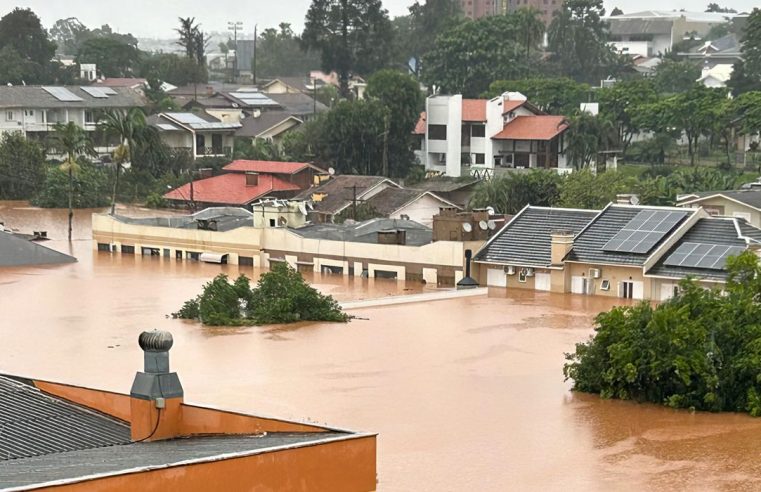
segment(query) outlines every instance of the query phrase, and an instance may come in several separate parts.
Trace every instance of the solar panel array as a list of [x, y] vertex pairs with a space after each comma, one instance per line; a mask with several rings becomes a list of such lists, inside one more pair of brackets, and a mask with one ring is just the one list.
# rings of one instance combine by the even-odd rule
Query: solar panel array
[[207, 121], [194, 114], [190, 113], [166, 113], [168, 116], [177, 121], [184, 124], [199, 124], [206, 123]]
[[725, 267], [728, 256], [735, 256], [743, 252], [745, 248], [741, 246], [731, 246], [688, 242], [684, 242], [672, 253], [665, 259], [664, 264], [668, 266], [675, 266], [721, 270]]
[[266, 96], [266, 95], [259, 92], [247, 91], [239, 91], [235, 92], [231, 92], [230, 95], [240, 100], [247, 105], [252, 106], [278, 106], [278, 103]]
[[658, 210], [642, 210], [631, 221], [603, 246], [604, 251], [644, 254], [648, 252], [686, 216], [687, 212], [681, 212]]
[[75, 102], [82, 101], [84, 100], [67, 89], [63, 87], [59, 87], [43, 86], [42, 89], [60, 101], [65, 102]]
[[109, 87], [102, 87], [84, 86], [79, 88], [91, 96], [95, 98], [108, 98], [109, 95], [115, 95], [118, 93]]

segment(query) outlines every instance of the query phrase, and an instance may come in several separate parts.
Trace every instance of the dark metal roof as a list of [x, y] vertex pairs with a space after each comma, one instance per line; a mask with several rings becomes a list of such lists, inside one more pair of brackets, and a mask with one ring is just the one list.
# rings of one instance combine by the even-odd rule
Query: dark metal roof
[[534, 266], [547, 266], [551, 264], [551, 233], [555, 231], [568, 231], [578, 234], [599, 212], [599, 211], [536, 207], [528, 207], [515, 217], [480, 251], [475, 255], [475, 261]]
[[283, 94], [264, 94], [274, 101], [286, 111], [295, 116], [305, 116], [313, 114], [315, 111], [319, 113], [327, 111], [329, 107], [318, 101], [316, 102], [311, 96], [301, 93], [287, 93]]
[[236, 136], [243, 137], [255, 137], [286, 120], [291, 118], [295, 118], [300, 122], [299, 118], [286, 111], [266, 111], [257, 116], [251, 116], [246, 118], [241, 121], [242, 127], [236, 132]]
[[633, 19], [612, 17], [608, 19], [609, 31], [611, 35], [626, 35], [649, 34], [670, 34], [674, 23], [671, 19]]
[[68, 108], [121, 108], [142, 107], [146, 105], [146, 99], [137, 91], [126, 87], [111, 87], [116, 94], [109, 95], [105, 98], [96, 98], [80, 88], [80, 86], [60, 86], [82, 99], [78, 101], [61, 101], [39, 86], [10, 86], [0, 85], [0, 108], [38, 108], [45, 109]]
[[754, 208], [761, 210], [761, 189], [757, 189], [738, 190], [699, 192], [693, 193], [687, 198], [681, 201], [680, 203], [685, 203], [697, 201], [701, 201], [709, 197], [720, 196], [740, 202]]
[[0, 266], [19, 266], [28, 265], [59, 264], [75, 262], [76, 258], [46, 247], [15, 234], [0, 231]]
[[24, 382], [0, 376], [0, 485], [7, 485], [4, 476], [5, 470], [14, 467], [8, 461], [14, 462], [22, 458], [118, 445], [130, 442], [130, 429], [126, 423], [46, 394]]
[[665, 265], [665, 260], [685, 242], [746, 247], [746, 241], [738, 235], [737, 227], [739, 226], [745, 236], [752, 235], [761, 238], [761, 231], [741, 220], [728, 218], [702, 218], [697, 221], [660, 259], [646, 274], [651, 275], [672, 277], [681, 279], [690, 276], [703, 279], [725, 281], [728, 273], [724, 270]]
[[191, 215], [185, 215], [162, 217], [131, 217], [116, 215], [113, 218], [123, 223], [159, 227], [164, 227], [184, 229], [199, 229], [199, 220], [210, 221], [216, 221], [216, 231], [224, 232], [243, 227], [253, 227], [253, 214], [249, 211], [242, 208], [234, 207], [210, 207]]
[[473, 186], [481, 182], [481, 180], [477, 178], [451, 178], [441, 177], [439, 178], [435, 178], [427, 179], [413, 185], [409, 186], [409, 188], [442, 193], [457, 191]]
[[377, 218], [362, 222], [350, 224], [317, 224], [304, 226], [290, 231], [306, 238], [351, 242], [372, 243], [378, 243], [378, 231], [405, 230], [406, 246], [419, 246], [432, 243], [432, 229], [411, 220], [402, 220]]
[[[161, 441], [126, 444], [95, 449], [85, 449], [56, 454], [0, 462], [0, 488], [29, 486], [54, 481], [76, 480], [81, 477], [102, 474], [118, 474], [130, 470], [145, 468], [168, 467], [192, 460], [207, 461], [224, 455], [253, 453], [266, 448], [305, 445], [348, 436], [349, 434], [338, 432], [317, 433], [268, 433], [264, 435], [202, 436]], [[224, 477], [218, 477], [220, 481], [214, 485], [220, 490], [225, 490]]]
[[661, 207], [642, 207], [618, 205], [610, 205], [605, 209], [575, 238], [572, 251], [566, 256], [566, 261], [571, 261], [595, 264], [610, 264], [639, 266], [643, 265], [651, 253], [657, 249], [687, 218], [690, 214], [695, 213], [699, 209], [667, 209], [683, 215], [679, 222], [648, 252], [641, 254], [621, 252], [604, 251], [603, 246], [631, 221], [641, 210], [665, 208]]
[[401, 208], [422, 197], [428, 195], [442, 202], [441, 205], [446, 206], [450, 206], [444, 199], [433, 193], [419, 190], [391, 187], [381, 191], [366, 201], [377, 213], [383, 216], [389, 216]]
[[[328, 214], [334, 214], [339, 212], [353, 201], [354, 191], [356, 186], [356, 195], [358, 200], [362, 200], [363, 196], [367, 191], [388, 179], [381, 176], [343, 175], [339, 175], [333, 177], [318, 187], [305, 190], [293, 198], [296, 200], [311, 200], [314, 193], [326, 195], [319, 201], [314, 201], [314, 210], [319, 213]], [[399, 187], [394, 184], [390, 186]]]

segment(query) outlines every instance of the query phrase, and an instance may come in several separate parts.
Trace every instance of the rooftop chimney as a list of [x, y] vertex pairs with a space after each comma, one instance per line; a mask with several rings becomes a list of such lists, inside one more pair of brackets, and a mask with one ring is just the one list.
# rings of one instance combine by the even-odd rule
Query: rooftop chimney
[[573, 247], [574, 233], [571, 231], [551, 231], [551, 265], [563, 265], [564, 259]]
[[464, 253], [465, 257], [465, 274], [464, 278], [459, 281], [456, 286], [457, 290], [464, 289], [470, 289], [478, 287], [479, 284], [471, 277], [471, 268], [472, 250], [466, 249]]
[[149, 441], [174, 438], [178, 436], [183, 398], [184, 393], [177, 374], [170, 371], [168, 353], [173, 344], [173, 338], [170, 332], [156, 330], [149, 332], [142, 332], [137, 340], [144, 353], [144, 371], [136, 374], [130, 393], [131, 399], [131, 437], [133, 441]]

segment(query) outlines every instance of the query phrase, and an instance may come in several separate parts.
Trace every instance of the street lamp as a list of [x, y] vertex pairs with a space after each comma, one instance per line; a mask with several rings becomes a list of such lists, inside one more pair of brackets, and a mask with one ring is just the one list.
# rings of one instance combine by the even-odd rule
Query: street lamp
[[238, 67], [238, 58], [237, 33], [240, 30], [242, 30], [243, 24], [241, 21], [228, 21], [228, 30], [233, 32], [234, 36], [235, 56], [234, 60], [233, 79], [235, 80], [238, 75], [237, 71]]

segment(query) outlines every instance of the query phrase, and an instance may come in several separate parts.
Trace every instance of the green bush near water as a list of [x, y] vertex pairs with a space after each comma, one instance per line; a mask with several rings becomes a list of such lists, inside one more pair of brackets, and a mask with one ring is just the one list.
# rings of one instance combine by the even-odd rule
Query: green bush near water
[[618, 307], [597, 316], [594, 336], [584, 343], [577, 344], [574, 353], [566, 354], [565, 377], [574, 381], [573, 390], [598, 394], [605, 398], [614, 398], [664, 404], [671, 407], [711, 411], [728, 411], [747, 412], [754, 416], [761, 416], [761, 268], [758, 257], [749, 251], [728, 260], [729, 277], [724, 291], [703, 289], [692, 280], [682, 281], [679, 295], [655, 307], [646, 302], [631, 306]]
[[220, 274], [211, 281], [204, 285], [203, 292], [194, 299], [187, 301], [179, 311], [171, 315], [175, 318], [197, 320], [206, 325], [215, 326], [235, 326], [288, 323], [300, 321], [316, 321], [347, 322], [351, 317], [344, 313], [336, 301], [330, 296], [322, 294], [305, 282], [301, 275], [287, 264], [275, 264], [271, 271], [263, 274], [260, 278], [256, 287], [252, 289], [247, 277], [241, 275], [231, 284], [226, 274]]

